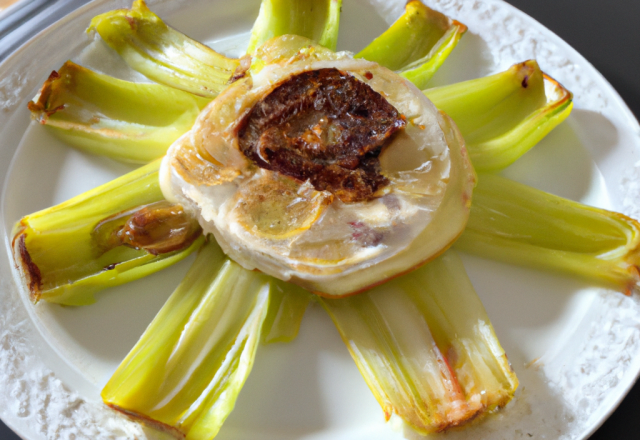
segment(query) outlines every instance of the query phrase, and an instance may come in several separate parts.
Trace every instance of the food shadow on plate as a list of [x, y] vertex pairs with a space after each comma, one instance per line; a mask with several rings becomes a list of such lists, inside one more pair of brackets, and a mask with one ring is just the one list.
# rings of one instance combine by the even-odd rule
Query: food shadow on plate
[[117, 162], [107, 158], [84, 153], [71, 148], [58, 139], [43, 126], [33, 122], [27, 129], [13, 159], [8, 175], [4, 201], [4, 219], [9, 234], [12, 225], [24, 216], [55, 205], [109, 181], [136, 168], [134, 165]]
[[90, 354], [85, 359], [79, 360], [69, 359], [93, 382], [101, 386], [134, 346], [179, 283], [183, 279], [193, 260], [193, 256], [170, 267], [146, 277], [126, 284], [101, 291], [96, 294], [96, 304], [78, 307], [66, 307], [55, 304], [42, 303], [36, 306], [40, 322], [48, 331], [54, 343], [68, 354], [80, 352]]
[[[34, 134], [30, 138], [38, 142], [37, 147], [31, 147], [30, 142], [26, 140], [27, 134], [23, 139], [12, 159], [11, 167], [8, 171], [6, 184], [4, 188], [4, 220], [9, 235], [13, 226], [22, 217], [50, 206], [56, 191], [56, 185], [51, 183], [57, 181], [60, 173], [60, 169], [65, 160], [63, 153], [65, 147], [55, 142], [49, 144], [50, 134], [45, 132], [44, 128], [33, 123], [26, 131]], [[44, 144], [47, 148], [41, 148]]]
[[[172, 27], [186, 33], [189, 37], [201, 42], [205, 42], [243, 33], [251, 29], [258, 14], [261, 4], [261, 0], [234, 1], [189, 0], [189, 8], [181, 6], [179, 2], [167, 2], [163, 5], [152, 5], [152, 10], [162, 17], [171, 17], [166, 19], [166, 23]], [[161, 10], [162, 6], [167, 8], [167, 13]], [[193, 14], [192, 10], [197, 10], [198, 14]], [[212, 20], [216, 22], [212, 27]]]
[[461, 253], [467, 272], [485, 307], [501, 343], [520, 381], [520, 385], [513, 402], [504, 409], [466, 432], [453, 431], [447, 436], [447, 440], [454, 439], [495, 440], [494, 434], [508, 426], [508, 432], [522, 431], [515, 438], [530, 438], [526, 435], [531, 432], [535, 438], [555, 438], [573, 422], [570, 406], [559, 393], [557, 385], [549, 384], [549, 377], [554, 377], [555, 371], [548, 371], [548, 366], [571, 361], [566, 348], [572, 346], [575, 329], [580, 327], [588, 317], [589, 308], [601, 290], [584, 281], [568, 276], [501, 263]]
[[301, 438], [339, 427], [347, 431], [351, 428], [358, 428], [371, 424], [372, 420], [382, 423], [384, 419], [382, 411], [360, 375], [348, 351], [328, 315], [319, 305], [312, 303], [305, 314], [298, 338], [290, 343], [278, 343], [259, 347], [254, 367], [238, 399], [236, 406], [217, 437], [221, 440], [232, 440], [260, 437], [284, 440]]
[[480, 36], [469, 31], [467, 31], [458, 44], [432, 78], [428, 84], [428, 88], [437, 87], [479, 78], [495, 73], [497, 73], [492, 54], [487, 42]]
[[[368, 7], [365, 3], [371, 3], [368, 1], [343, 1], [337, 47], [338, 50], [345, 50], [357, 53], [367, 46], [371, 41], [379, 36], [388, 28], [391, 23], [387, 23], [384, 18], [377, 13], [375, 8]], [[398, 17], [402, 12], [404, 10], [399, 10]], [[367, 26], [362, 26], [364, 22]]]
[[580, 321], [583, 317], [584, 311], [582, 305], [589, 305], [598, 289], [588, 282], [570, 276], [503, 263], [461, 253], [466, 270], [475, 288], [485, 307], [503, 347], [513, 365], [527, 365], [545, 355], [555, 345], [562, 342], [565, 337], [570, 337], [572, 332], [564, 326]]
[[582, 143], [584, 147], [590, 154], [595, 162], [599, 163], [605, 159], [619, 142], [619, 137], [617, 129], [611, 121], [601, 114], [593, 111], [580, 109], [574, 109], [569, 119], [569, 124], [572, 128]]
[[556, 195], [587, 204], [610, 209], [608, 192], [601, 173], [596, 164], [618, 144], [618, 133], [616, 128], [606, 117], [591, 111], [575, 109], [565, 123], [559, 125], [531, 150], [502, 172], [504, 176]]

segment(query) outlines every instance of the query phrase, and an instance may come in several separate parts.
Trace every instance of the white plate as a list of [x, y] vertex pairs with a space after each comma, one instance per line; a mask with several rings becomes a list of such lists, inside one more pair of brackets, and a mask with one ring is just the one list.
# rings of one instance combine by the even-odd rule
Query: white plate
[[[90, 42], [83, 33], [93, 15], [118, 7], [130, 6], [130, 1], [99, 0], [79, 9], [33, 39], [0, 66], [0, 178], [4, 180], [0, 222], [8, 251], [0, 253], [0, 417], [24, 438], [158, 438], [99, 404], [99, 390], [188, 269], [189, 260], [148, 278], [100, 294], [97, 304], [81, 308], [65, 308], [43, 304], [33, 307], [15, 282], [8, 252], [12, 224], [22, 216], [60, 202], [126, 172], [130, 167], [70, 150], [39, 126], [30, 124], [26, 104], [50, 72], [69, 58], [77, 59]], [[463, 261], [522, 383], [515, 401], [499, 414], [469, 428], [449, 434], [446, 439], [585, 438], [598, 427], [632, 385], [640, 369], [640, 300], [592, 287], [574, 279], [508, 266], [467, 256]], [[622, 100], [594, 68], [570, 47], [531, 18], [500, 1], [428, 0], [427, 4], [467, 24], [470, 30], [433, 81], [437, 85], [491, 74], [528, 58], [537, 58], [543, 69], [574, 92], [576, 108], [570, 119], [504, 173], [511, 178], [566, 197], [640, 217], [640, 169], [635, 165], [640, 153], [640, 128]], [[218, 439], [351, 439], [399, 439], [403, 436], [384, 424], [382, 413], [366, 386], [327, 316], [313, 306], [305, 317], [299, 338], [290, 344], [261, 347], [253, 371]], [[197, 0], [151, 2], [152, 9], [175, 27], [217, 48], [238, 54], [257, 13], [259, 1]], [[405, 0], [344, 0], [339, 49], [358, 50], [382, 31], [402, 12]], [[105, 56], [82, 55], [84, 61], [106, 69]]]

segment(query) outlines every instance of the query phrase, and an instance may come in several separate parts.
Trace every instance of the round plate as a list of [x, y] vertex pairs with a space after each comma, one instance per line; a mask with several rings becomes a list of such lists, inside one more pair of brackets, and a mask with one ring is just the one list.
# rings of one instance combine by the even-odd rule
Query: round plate
[[[24, 215], [58, 203], [129, 171], [131, 167], [71, 150], [30, 120], [26, 105], [49, 73], [70, 58], [104, 71], [128, 74], [107, 50], [83, 35], [92, 16], [111, 9], [130, 6], [130, 1], [101, 0], [86, 5], [37, 36], [0, 65], [0, 178], [4, 179], [0, 223], [7, 250], [0, 253], [0, 417], [17, 432], [27, 439], [83, 437], [97, 439], [161, 437], [102, 406], [99, 391], [185, 273], [191, 260], [137, 282], [101, 293], [96, 304], [81, 308], [29, 303], [17, 280], [9, 252], [12, 225]], [[465, 429], [449, 433], [446, 439], [585, 438], [604, 420], [631, 387], [640, 369], [640, 301], [572, 279], [464, 256], [465, 265], [522, 384], [515, 399], [501, 412]], [[529, 153], [502, 173], [511, 178], [574, 200], [640, 217], [640, 170], [635, 164], [640, 153], [640, 128], [620, 98], [596, 70], [564, 42], [529, 17], [501, 1], [428, 0], [424, 3], [468, 25], [470, 30], [433, 80], [432, 86], [493, 74], [525, 59], [536, 58], [544, 70], [575, 93], [575, 109], [571, 117]], [[383, 414], [359, 374], [331, 321], [319, 307], [308, 309], [298, 338], [292, 343], [260, 347], [253, 371], [218, 439], [368, 439], [400, 439], [403, 435], [384, 423]], [[231, 56], [242, 53], [260, 1], [197, 0], [150, 2], [151, 8], [173, 26]], [[403, 12], [405, 0], [344, 0], [339, 49], [360, 50]]]

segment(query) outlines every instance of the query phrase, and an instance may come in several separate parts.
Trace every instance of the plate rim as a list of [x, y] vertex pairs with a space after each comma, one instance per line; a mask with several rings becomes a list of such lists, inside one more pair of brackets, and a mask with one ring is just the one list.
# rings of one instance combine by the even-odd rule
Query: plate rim
[[[624, 114], [625, 119], [640, 138], [640, 125], [637, 118], [617, 91], [601, 73], [583, 56], [575, 49], [555, 33], [529, 15], [503, 0], [487, 0], [491, 3], [498, 3], [526, 21], [535, 23], [544, 33], [546, 38], [552, 38], [554, 43], [578, 59], [583, 66], [587, 66], [589, 70], [588, 75], [597, 78], [600, 85], [606, 87], [606, 92], [614, 98], [615, 103]], [[107, 5], [119, 5], [123, 3], [131, 3], [121, 0], [92, 0], [69, 13], [39, 32], [5, 58], [0, 64], [0, 72], [27, 54], [32, 46], [36, 45], [44, 38], [52, 32], [64, 26], [89, 11], [95, 10]], [[608, 411], [594, 424], [586, 431], [582, 432], [580, 439], [587, 438], [597, 430], [617, 408], [640, 377], [640, 368], [635, 373], [635, 378], [627, 383], [622, 394], [609, 407]], [[20, 438], [27, 438], [15, 428], [11, 420], [1, 417], [5, 424], [11, 428]], [[160, 0], [148, 2], [152, 5], [175, 3], [180, 3], [182, 1]], [[3, 177], [2, 189], [4, 193], [10, 172]], [[12, 160], [6, 170], [12, 169], [14, 154]], [[3, 221], [2, 229], [7, 229]]]

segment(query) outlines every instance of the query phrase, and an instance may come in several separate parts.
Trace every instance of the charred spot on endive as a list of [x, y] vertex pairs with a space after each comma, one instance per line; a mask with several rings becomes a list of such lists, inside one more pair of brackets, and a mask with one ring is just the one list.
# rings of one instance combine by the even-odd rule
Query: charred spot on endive
[[30, 298], [32, 302], [36, 303], [39, 299], [42, 286], [42, 275], [39, 268], [32, 260], [25, 243], [26, 236], [23, 234], [25, 228], [20, 221], [20, 226], [12, 241], [12, 248], [14, 252], [14, 260], [16, 261], [18, 269], [21, 270], [23, 276], [27, 283]]

